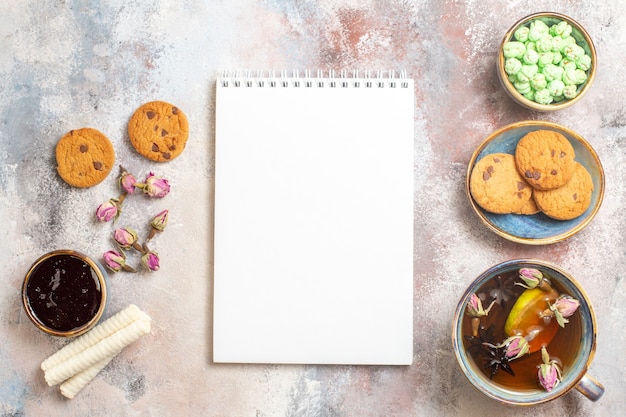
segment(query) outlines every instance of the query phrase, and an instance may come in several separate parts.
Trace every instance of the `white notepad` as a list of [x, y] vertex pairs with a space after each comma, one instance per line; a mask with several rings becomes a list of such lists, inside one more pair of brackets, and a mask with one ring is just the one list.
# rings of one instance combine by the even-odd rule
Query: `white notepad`
[[250, 363], [349, 364], [411, 364], [413, 355], [413, 248], [414, 80], [403, 78], [222, 78], [216, 82], [216, 107], [213, 358], [215, 362]]

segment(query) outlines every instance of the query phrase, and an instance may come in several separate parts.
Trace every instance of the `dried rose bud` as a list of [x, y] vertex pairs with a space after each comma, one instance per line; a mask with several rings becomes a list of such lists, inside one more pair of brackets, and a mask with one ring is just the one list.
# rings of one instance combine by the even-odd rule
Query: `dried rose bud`
[[529, 289], [536, 288], [540, 284], [543, 279], [543, 274], [539, 270], [532, 268], [521, 268], [519, 272], [519, 276], [523, 281], [525, 283], [515, 283], [515, 284], [523, 287]]
[[160, 268], [160, 260], [157, 253], [153, 251], [149, 251], [143, 255], [141, 259], [142, 263], [145, 267], [151, 271], [158, 271]]
[[474, 317], [480, 317], [487, 316], [495, 302], [495, 300], [491, 303], [487, 309], [484, 309], [481, 300], [475, 293], [470, 296], [470, 300], [468, 302], [466, 311], [469, 316]]
[[539, 382], [547, 391], [551, 391], [560, 381], [559, 370], [558, 366], [554, 363], [550, 363], [548, 364], [541, 364], [539, 367], [538, 374]]
[[519, 358], [528, 353], [530, 349], [528, 342], [523, 336], [519, 335], [515, 335], [508, 338], [502, 343], [501, 347], [505, 347], [505, 356], [510, 360], [514, 360]]
[[470, 295], [470, 299], [467, 304], [466, 312], [471, 318], [471, 324], [472, 334], [474, 337], [478, 336], [478, 333], [480, 325], [480, 317], [487, 316], [490, 310], [496, 301], [494, 300], [485, 311], [483, 307], [481, 299], [474, 293]]
[[119, 216], [120, 210], [119, 203], [119, 199], [113, 198], [107, 201], [99, 206], [96, 210], [96, 216], [97, 220], [103, 222], [107, 222], [111, 220], [115, 220]]
[[130, 272], [135, 272], [134, 268], [126, 264], [126, 259], [123, 253], [119, 253], [115, 251], [111, 250], [103, 254], [104, 263], [107, 268], [114, 272], [118, 272], [122, 270]]
[[128, 249], [136, 245], [138, 240], [138, 236], [136, 232], [131, 228], [128, 227], [124, 228], [119, 228], [114, 231], [114, 238], [117, 243], [121, 248]]
[[150, 224], [152, 228], [148, 237], [147, 240], [151, 239], [155, 236], [157, 232], [163, 232], [167, 224], [169, 216], [169, 210], [164, 210], [155, 216], [150, 220]]
[[554, 304], [550, 305], [550, 309], [554, 314], [556, 318], [559, 325], [563, 327], [570, 321], [565, 318], [572, 316], [577, 309], [581, 305], [579, 301], [568, 295], [562, 295], [554, 302]]
[[157, 198], [161, 198], [166, 196], [170, 191], [170, 187], [169, 183], [167, 179], [160, 177], [156, 177], [151, 171], [143, 183], [136, 183], [135, 186], [142, 189], [144, 193], [150, 197]]
[[135, 177], [122, 168], [122, 172], [119, 178], [118, 183], [121, 190], [128, 194], [133, 194], [135, 190], [135, 185], [137, 181]]
[[151, 226], [159, 231], [163, 231], [167, 225], [169, 213], [168, 210], [163, 210], [158, 214], [151, 219], [150, 224]]
[[538, 376], [539, 382], [545, 390], [550, 391], [555, 387], [561, 382], [561, 371], [559, 366], [554, 360], [550, 360], [549, 355], [544, 345], [541, 350], [543, 363], [539, 367], [538, 372]]

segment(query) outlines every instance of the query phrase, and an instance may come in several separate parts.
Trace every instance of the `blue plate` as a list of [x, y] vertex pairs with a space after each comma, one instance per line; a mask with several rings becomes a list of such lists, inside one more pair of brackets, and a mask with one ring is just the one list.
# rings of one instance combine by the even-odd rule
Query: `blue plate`
[[[551, 244], [565, 239], [572, 236], [584, 228], [593, 218], [601, 206], [605, 186], [604, 173], [601, 163], [595, 151], [587, 141], [575, 132], [562, 126], [547, 121], [523, 121], [506, 126], [488, 136], [474, 153], [468, 167], [466, 182], [466, 193], [472, 207], [484, 224], [494, 232], [503, 237], [516, 242], [533, 245]], [[533, 215], [495, 214], [484, 210], [473, 199], [470, 192], [470, 176], [476, 162], [488, 154], [497, 153], [505, 153], [514, 154], [517, 143], [523, 136], [532, 131], [538, 130], [553, 130], [562, 134], [571, 142], [576, 154], [575, 159], [587, 169], [593, 181], [594, 189], [592, 194], [590, 206], [581, 216], [571, 220], [555, 220], [542, 213]]]

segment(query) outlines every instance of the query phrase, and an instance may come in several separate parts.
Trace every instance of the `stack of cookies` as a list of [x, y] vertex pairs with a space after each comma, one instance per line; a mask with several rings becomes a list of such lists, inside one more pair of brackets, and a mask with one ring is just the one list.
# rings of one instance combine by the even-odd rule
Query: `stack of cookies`
[[575, 160], [575, 150], [565, 136], [552, 130], [538, 130], [529, 133], [520, 139], [516, 146], [515, 155], [504, 153], [496, 153], [485, 156], [475, 164], [470, 177], [470, 191], [476, 203], [484, 209], [492, 213], [530, 215], [542, 212], [553, 219], [562, 220], [574, 219], [584, 213], [590, 205], [593, 189], [592, 179], [585, 167]]

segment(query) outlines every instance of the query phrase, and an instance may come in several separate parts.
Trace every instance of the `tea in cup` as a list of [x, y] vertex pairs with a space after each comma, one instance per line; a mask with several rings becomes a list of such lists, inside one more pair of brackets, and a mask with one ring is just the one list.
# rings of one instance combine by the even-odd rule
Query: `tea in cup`
[[568, 273], [555, 266], [541, 260], [519, 259], [501, 263], [482, 273], [468, 288], [459, 301], [453, 321], [453, 347], [459, 364], [467, 379], [480, 391], [492, 398], [507, 404], [526, 405], [538, 404], [560, 397], [575, 388], [593, 401], [598, 400], [604, 392], [602, 385], [586, 374], [596, 349], [596, 320], [590, 301], [580, 284]]

